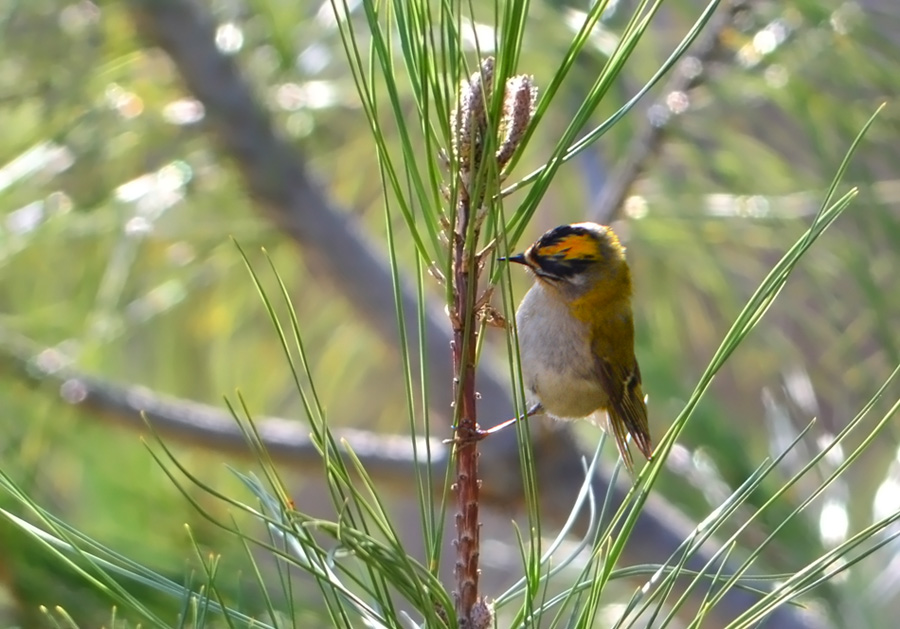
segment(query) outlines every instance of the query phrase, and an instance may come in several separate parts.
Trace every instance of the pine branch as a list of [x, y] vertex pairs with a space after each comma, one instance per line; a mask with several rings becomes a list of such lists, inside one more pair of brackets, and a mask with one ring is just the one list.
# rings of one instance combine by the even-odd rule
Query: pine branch
[[[398, 342], [389, 268], [360, 231], [350, 213], [340, 211], [311, 180], [300, 154], [276, 133], [266, 112], [257, 102], [231, 57], [222, 55], [215, 46], [215, 25], [208, 11], [195, 0], [127, 0], [138, 29], [151, 44], [158, 46], [171, 58], [192, 95], [204, 104], [207, 120], [224, 153], [234, 159], [248, 190], [265, 214], [299, 244], [308, 264], [326, 281], [339, 291], [389, 345]], [[557, 525], [574, 502], [582, 472], [578, 455], [580, 449], [567, 426], [560, 426], [558, 430], [533, 431], [539, 478], [547, 490], [540, 493], [546, 521]], [[483, 443], [481, 501], [497, 508], [516, 511], [523, 504], [515, 431], [502, 431]], [[659, 498], [651, 497], [642, 513], [624, 558], [631, 563], [653, 563], [669, 555], [692, 529], [689, 521]], [[441, 386], [434, 386], [430, 394], [436, 410], [433, 416], [442, 418], [453, 401], [445, 383], [454, 378], [446, 352], [451, 339], [445, 328], [445, 316], [432, 308], [426, 315], [426, 337], [429, 371]], [[514, 410], [502, 378], [483, 367], [479, 373], [480, 410], [486, 418], [510, 418]], [[755, 596], [734, 590], [707, 615], [710, 622], [722, 626], [754, 602]], [[779, 608], [771, 618], [772, 625], [787, 629], [813, 626], [794, 608]], [[188, 431], [205, 445], [228, 442], [218, 424], [214, 430], [198, 422]], [[401, 301], [410, 321], [416, 321], [416, 294], [404, 284]], [[604, 495], [610, 486], [609, 470], [601, 470], [595, 478], [595, 494]], [[703, 552], [686, 567], [701, 567], [709, 555]], [[621, 501], [625, 492], [614, 487], [613, 501]], [[295, 452], [285, 464], [297, 463], [303, 459]], [[266, 443], [275, 450], [279, 449], [278, 438]], [[189, 412], [182, 419], [191, 424]], [[414, 346], [409, 354], [419, 355]]]
[[[91, 419], [106, 421], [118, 427], [139, 431], [146, 430], [144, 416], [164, 439], [176, 440], [184, 444], [253, 459], [253, 454], [233, 417], [221, 408], [163, 395], [143, 387], [116, 384], [73, 368], [64, 354], [0, 327], [0, 372], [61, 399]], [[401, 495], [408, 494], [415, 467], [427, 464], [416, 460], [409, 436], [389, 436], [358, 430], [336, 430], [336, 436], [347, 440], [378, 486]], [[566, 462], [577, 462], [577, 445], [567, 441], [563, 431], [542, 432], [542, 440], [536, 444], [538, 475], [553, 490], [540, 493], [542, 520], [555, 529], [564, 526], [579, 487], [580, 470], [574, 474]], [[623, 557], [629, 564], [652, 564], [670, 555], [693, 527], [683, 515], [660, 498], [650, 496]], [[306, 426], [301, 421], [263, 417], [257, 423], [264, 446], [278, 465], [305, 472], [322, 472], [321, 454], [311, 443]], [[521, 493], [492, 482], [495, 465], [518, 465], [514, 460], [485, 460], [487, 482], [479, 497], [481, 504], [501, 513], [518, 514], [525, 508]], [[722, 626], [755, 603], [759, 597], [741, 590], [731, 590], [708, 616]], [[797, 608], [781, 607], [772, 614], [770, 626], [782, 629], [819, 629]], [[432, 476], [440, 483], [449, 462], [449, 449], [439, 442], [431, 443]], [[689, 569], [701, 569], [713, 551], [701, 551], [685, 566]], [[594, 492], [606, 492], [610, 472], [604, 469], [596, 476]], [[626, 491], [621, 487], [613, 489], [613, 500], [620, 503]], [[497, 438], [493, 436], [482, 444], [487, 449]], [[586, 522], [573, 532], [583, 534]]]
[[[453, 388], [459, 401], [457, 426], [455, 431], [456, 453], [456, 481], [454, 485], [457, 501], [456, 527], [458, 536], [455, 541], [457, 556], [455, 568], [457, 617], [462, 626], [471, 627], [471, 612], [478, 599], [480, 539], [479, 496], [481, 483], [478, 473], [479, 446], [475, 381], [476, 334], [477, 328], [472, 292], [477, 285], [477, 272], [470, 262], [473, 253], [466, 251], [465, 238], [455, 237], [454, 242], [454, 294], [452, 355], [455, 374]], [[460, 233], [464, 235], [468, 230], [468, 220], [463, 218], [459, 221]], [[462, 217], [468, 217], [468, 209], [458, 213]]]

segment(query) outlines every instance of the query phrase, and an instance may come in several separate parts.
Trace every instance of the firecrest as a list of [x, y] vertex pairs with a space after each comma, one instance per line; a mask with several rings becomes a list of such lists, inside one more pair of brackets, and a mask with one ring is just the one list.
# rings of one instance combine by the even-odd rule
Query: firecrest
[[556, 227], [543, 235], [522, 254], [510, 256], [506, 260], [525, 265], [534, 276], [535, 282], [522, 301], [516, 315], [522, 372], [529, 406], [528, 415], [543, 413], [562, 419], [588, 418], [612, 434], [624, 463], [629, 470], [633, 470], [633, 461], [627, 443], [629, 433], [642, 454], [649, 459], [653, 451], [648, 424], [648, 417], [638, 364], [634, 352], [634, 329], [631, 303], [632, 283], [624, 248], [611, 228], [594, 223], [586, 222]]

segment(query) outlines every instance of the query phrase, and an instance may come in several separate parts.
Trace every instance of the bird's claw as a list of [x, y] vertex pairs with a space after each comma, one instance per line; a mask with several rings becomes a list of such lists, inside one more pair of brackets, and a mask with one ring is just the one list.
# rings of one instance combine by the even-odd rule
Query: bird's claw
[[460, 446], [472, 443], [476, 443], [482, 440], [494, 432], [494, 429], [484, 430], [477, 425], [473, 428], [467, 427], [461, 427], [453, 425], [454, 437], [445, 439], [441, 442], [444, 444], [452, 444]]

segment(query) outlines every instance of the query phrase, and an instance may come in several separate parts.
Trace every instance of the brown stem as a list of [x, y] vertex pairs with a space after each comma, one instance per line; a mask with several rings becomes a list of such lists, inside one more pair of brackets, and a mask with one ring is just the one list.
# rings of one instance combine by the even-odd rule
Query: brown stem
[[476, 344], [476, 326], [474, 302], [470, 293], [477, 285], [477, 266], [467, 259], [466, 236], [468, 229], [469, 207], [463, 201], [460, 206], [454, 250], [453, 362], [455, 377], [455, 398], [458, 405], [455, 438], [457, 452], [455, 489], [457, 501], [456, 525], [457, 531], [456, 547], [457, 557], [454, 572], [456, 579], [456, 613], [460, 626], [471, 626], [472, 610], [478, 599], [480, 538], [479, 508], [478, 445], [479, 440], [476, 409], [475, 368]]

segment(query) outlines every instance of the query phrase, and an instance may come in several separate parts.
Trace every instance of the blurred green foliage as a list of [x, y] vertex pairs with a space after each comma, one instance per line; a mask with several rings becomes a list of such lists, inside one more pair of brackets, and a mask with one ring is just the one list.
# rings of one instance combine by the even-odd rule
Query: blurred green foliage
[[[661, 494], [699, 520], [721, 499], [720, 489], [735, 486], [814, 416], [818, 421], [805, 445], [815, 452], [818, 438], [839, 431], [900, 361], [900, 246], [900, 154], [896, 81], [900, 56], [900, 9], [890, 2], [756, 2], [723, 33], [717, 55], [705, 65], [701, 85], [627, 117], [584, 156], [561, 169], [525, 239], [554, 225], [588, 218], [602, 182], [648, 121], [667, 125], [663, 144], [633, 188], [621, 219], [635, 278], [638, 350], [657, 434], [664, 432], [746, 298], [781, 254], [809, 224], [833, 172], [856, 132], [884, 99], [890, 103], [854, 161], [846, 184], [860, 186], [860, 198], [807, 257], [765, 320], [727, 365], [684, 435], [678, 468], [658, 486]], [[323, 401], [332, 418], [343, 425], [397, 432], [405, 429], [399, 359], [356, 316], [339, 294], [316, 279], [291, 241], [257, 212], [235, 171], [206, 132], [202, 108], [182, 88], [175, 66], [138, 38], [128, 4], [7, 0], [0, 8], [0, 325], [49, 346], [59, 346], [90, 374], [212, 404], [239, 387], [256, 413], [303, 417], [276, 338], [229, 235], [262, 265], [259, 247], [266, 247], [293, 294]], [[4, 469], [63, 519], [175, 579], [195, 568], [183, 524], [188, 522], [201, 543], [237, 562], [241, 555], [198, 517], [155, 466], [134, 431], [112, 429], [15, 379], [0, 379], [0, 460]], [[219, 49], [236, 57], [281, 131], [295, 143], [333, 198], [358, 217], [376, 242], [384, 235], [381, 191], [369, 135], [326, 2], [205, 2], [219, 24]], [[9, 592], [0, 620], [34, 627], [36, 606], [61, 604], [88, 626], [110, 615], [102, 599], [82, 596], [87, 586], [58, 572], [8, 529], [0, 528], [0, 588]], [[900, 508], [896, 429], [830, 495], [854, 530], [872, 522], [873, 514]], [[692, 3], [668, 3], [611, 98], [595, 113], [595, 124], [605, 119], [649, 77], [697, 15]], [[581, 3], [535, 2], [520, 69], [546, 85]], [[865, 579], [844, 583], [845, 615], [873, 627], [899, 610], [896, 567], [867, 566]], [[541, 164], [580, 98], [577, 75], [543, 123], [515, 175], [522, 176]], [[828, 543], [818, 534], [824, 512], [813, 508], [767, 559], [782, 570]], [[217, 487], [237, 489], [216, 452], [184, 446], [181, 459]], [[576, 69], [588, 79], [603, 62], [620, 17], [613, 9]], [[399, 241], [400, 257], [412, 261], [412, 244]]]

